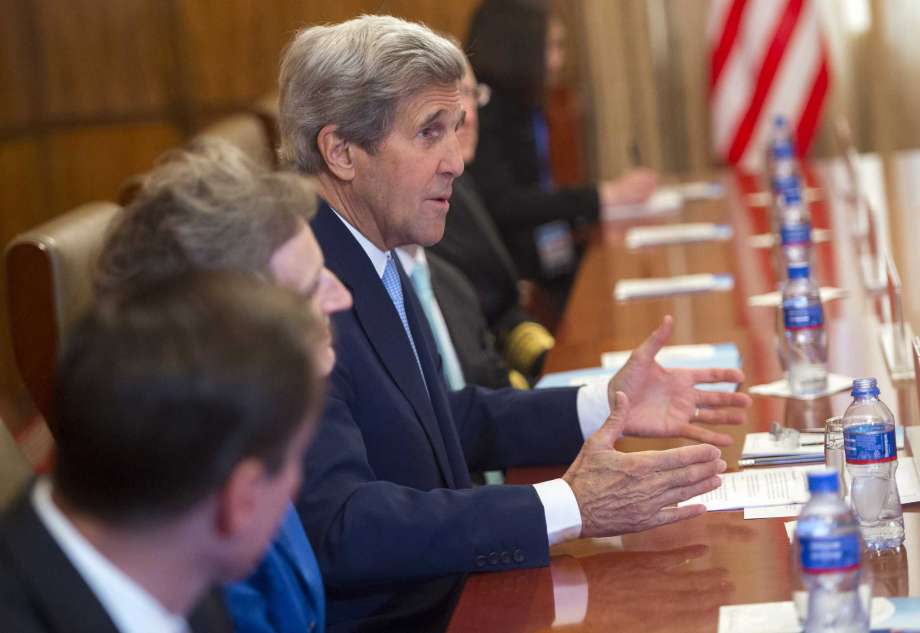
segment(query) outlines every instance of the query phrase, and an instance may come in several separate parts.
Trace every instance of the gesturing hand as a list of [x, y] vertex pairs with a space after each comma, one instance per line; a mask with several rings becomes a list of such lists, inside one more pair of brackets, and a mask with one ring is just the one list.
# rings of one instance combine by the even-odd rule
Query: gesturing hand
[[705, 511], [704, 506], [666, 507], [717, 488], [721, 483], [717, 475], [727, 468], [717, 448], [709, 445], [694, 445], [662, 451], [623, 453], [613, 448], [614, 441], [619, 437], [631, 414], [629, 399], [621, 392], [617, 392], [612, 413], [601, 428], [588, 439], [563, 478], [570, 486], [578, 503], [582, 520], [582, 537], [609, 536], [638, 531], [696, 516]]
[[671, 335], [673, 319], [667, 315], [660, 326], [633, 352], [625, 365], [611, 380], [608, 386], [608, 398], [613, 406], [614, 393], [621, 391], [627, 395], [632, 405], [632, 410], [625, 428], [625, 434], [649, 437], [683, 437], [724, 447], [732, 443], [731, 436], [692, 425], [691, 421], [718, 424], [741, 424], [744, 418], [741, 412], [727, 409], [751, 406], [751, 398], [744, 393], [723, 393], [702, 391], [695, 388], [695, 384], [724, 382], [741, 383], [745, 378], [739, 369], [665, 369], [655, 361], [655, 356]]

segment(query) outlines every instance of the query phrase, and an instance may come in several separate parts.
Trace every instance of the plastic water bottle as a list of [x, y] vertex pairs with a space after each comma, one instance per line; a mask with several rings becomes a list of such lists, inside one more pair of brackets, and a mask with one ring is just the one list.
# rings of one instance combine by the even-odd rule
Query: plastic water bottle
[[799, 186], [795, 183], [783, 191], [780, 209], [779, 225], [780, 243], [785, 267], [801, 264], [811, 264], [812, 242], [812, 230], [810, 213], [807, 205], [803, 203]]
[[[771, 184], [772, 190], [772, 212], [770, 218], [771, 228], [774, 232], [778, 232], [780, 227], [783, 223], [784, 217], [788, 208], [791, 204], [797, 207], [801, 207], [802, 193], [801, 195], [802, 188], [801, 183], [797, 175], [794, 174], [777, 180], [773, 180]], [[805, 209], [807, 212], [807, 205]]]
[[847, 470], [851, 478], [851, 504], [858, 518], [867, 547], [877, 551], [899, 549], [904, 540], [904, 525], [900, 498], [897, 487], [896, 474], [898, 465], [894, 417], [890, 410], [878, 397], [880, 392], [875, 378], [854, 379], [851, 394], [853, 398], [843, 417], [845, 447]]
[[798, 162], [796, 158], [796, 148], [788, 121], [784, 115], [778, 115], [774, 117], [768, 138], [767, 147], [767, 173], [770, 180], [772, 190], [777, 193], [781, 190], [784, 181], [791, 177], [798, 177]]
[[788, 279], [783, 288], [782, 299], [784, 334], [785, 340], [784, 353], [790, 389], [795, 395], [810, 395], [822, 392], [827, 389], [827, 341], [824, 326], [823, 308], [818, 287], [810, 278], [810, 266], [806, 263], [798, 263], [788, 268]]
[[[837, 471], [828, 469], [808, 472], [808, 483], [811, 497], [800, 513], [795, 530], [801, 579], [807, 592], [807, 611], [804, 615], [804, 633], [865, 633], [869, 631], [868, 601], [860, 593], [862, 544], [858, 521], [839, 494]], [[801, 605], [802, 596], [794, 596]]]

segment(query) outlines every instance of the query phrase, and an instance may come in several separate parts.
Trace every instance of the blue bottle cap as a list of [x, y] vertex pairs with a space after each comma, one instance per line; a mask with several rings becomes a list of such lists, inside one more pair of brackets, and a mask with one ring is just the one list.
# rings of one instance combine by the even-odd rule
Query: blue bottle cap
[[788, 267], [788, 275], [789, 279], [807, 279], [810, 275], [810, 266], [807, 264], [795, 264]]
[[851, 396], [856, 397], [863, 397], [870, 396], [877, 397], [881, 393], [878, 387], [876, 378], [872, 377], [868, 377], [866, 378], [862, 378], [854, 379], [852, 385]]
[[809, 492], [813, 494], [827, 492], [836, 494], [839, 490], [838, 472], [830, 468], [807, 472]]

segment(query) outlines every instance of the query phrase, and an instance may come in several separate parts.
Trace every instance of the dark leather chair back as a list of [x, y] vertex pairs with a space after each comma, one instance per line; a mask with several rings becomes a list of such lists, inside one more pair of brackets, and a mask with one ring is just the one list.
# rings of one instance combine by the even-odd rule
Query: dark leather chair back
[[21, 376], [39, 411], [49, 419], [54, 371], [58, 354], [66, 339], [67, 330], [92, 300], [91, 267], [100, 248], [109, 224], [121, 207], [110, 202], [92, 202], [77, 208], [18, 236], [8, 245], [5, 255], [9, 313], [14, 354]]

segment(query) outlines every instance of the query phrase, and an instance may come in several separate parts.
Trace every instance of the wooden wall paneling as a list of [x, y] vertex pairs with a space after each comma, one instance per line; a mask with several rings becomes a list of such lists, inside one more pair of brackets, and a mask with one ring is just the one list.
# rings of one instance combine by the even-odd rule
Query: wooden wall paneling
[[364, 13], [379, 13], [380, 2], [372, 2], [368, 0], [341, 0], [337, 2], [304, 2], [300, 0], [279, 0], [277, 4], [286, 25], [290, 25], [285, 33], [284, 43], [298, 30], [310, 24], [334, 23], [343, 21]]
[[157, 156], [180, 143], [182, 138], [178, 129], [169, 122], [163, 121], [152, 123], [124, 124], [82, 128], [52, 133], [49, 138], [49, 180], [51, 187], [51, 206], [56, 215], [89, 200], [114, 200], [122, 182], [132, 175], [149, 169]]
[[432, 2], [424, 0], [385, 0], [373, 4], [380, 5], [374, 12], [392, 14], [403, 18], [422, 22], [433, 29], [450, 33], [463, 40], [467, 32], [469, 22], [473, 12], [479, 4], [479, 0], [455, 0], [451, 2]]
[[161, 0], [35, 0], [34, 7], [38, 41], [34, 44], [41, 47], [43, 62], [38, 77], [42, 82], [48, 117], [66, 121], [77, 118], [96, 120], [128, 116], [147, 118], [169, 106], [168, 74], [171, 64], [166, 3]]
[[229, 103], [243, 103], [256, 99], [274, 86], [276, 81], [279, 53], [287, 38], [285, 34], [294, 28], [285, 23], [285, 14], [276, 3], [255, 2], [248, 0], [177, 0], [178, 39], [188, 81], [189, 96], [196, 108], [220, 106]]
[[40, 143], [35, 138], [19, 137], [21, 138], [0, 143], [0, 174], [3, 174], [3, 185], [0, 189], [0, 246], [4, 245], [13, 237], [20, 232], [48, 217], [46, 210], [48, 200], [43, 189], [43, 183], [40, 156]]
[[290, 0], [272, 3], [259, 3], [248, 0], [177, 0], [182, 56], [187, 64], [188, 81], [191, 97], [196, 106], [227, 111], [230, 106], [254, 100], [275, 87], [280, 56], [284, 47], [298, 29], [311, 24], [341, 21], [363, 13], [384, 13], [424, 22], [434, 29], [450, 32], [462, 38], [466, 31], [470, 16], [478, 1], [433, 2], [426, 0], [349, 1], [334, 3], [308, 3]]
[[33, 118], [35, 106], [35, 88], [37, 76], [35, 65], [35, 56], [31, 46], [30, 38], [31, 22], [29, 18], [27, 0], [10, 0], [4, 4], [4, 16], [0, 23], [0, 130], [10, 131], [17, 127], [27, 125]]

